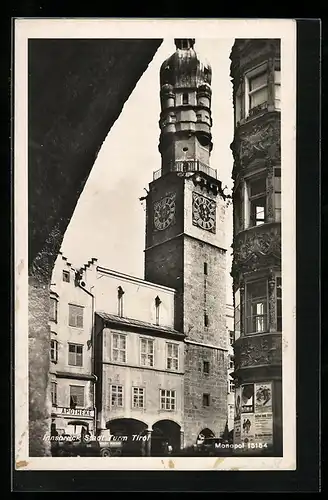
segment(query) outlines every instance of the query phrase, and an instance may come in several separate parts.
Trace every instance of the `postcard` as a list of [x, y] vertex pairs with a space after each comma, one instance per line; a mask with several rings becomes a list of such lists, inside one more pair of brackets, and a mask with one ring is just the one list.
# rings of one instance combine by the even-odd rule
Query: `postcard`
[[296, 283], [295, 272], [296, 206], [296, 21], [280, 19], [153, 19], [21, 18], [14, 21], [14, 39], [15, 343], [15, 470], [296, 470]]

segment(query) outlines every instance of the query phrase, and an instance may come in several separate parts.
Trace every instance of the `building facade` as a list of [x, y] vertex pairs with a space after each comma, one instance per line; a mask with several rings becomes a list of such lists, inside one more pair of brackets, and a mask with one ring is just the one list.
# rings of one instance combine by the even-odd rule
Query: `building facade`
[[160, 96], [161, 102], [159, 151], [161, 155], [161, 169], [155, 172], [146, 199], [146, 225], [145, 280], [176, 289], [174, 327], [185, 336], [184, 361], [184, 431], [185, 445], [189, 446], [196, 442], [198, 436], [219, 436], [225, 429], [227, 413], [227, 346], [225, 308], [226, 302], [226, 284], [225, 199], [217, 171], [209, 166], [212, 147], [211, 125], [211, 66], [199, 59], [194, 49], [195, 39], [175, 39], [176, 51], [162, 64], [160, 72]]
[[98, 378], [96, 400], [98, 434], [109, 428], [111, 435], [127, 437], [130, 441], [130, 451], [137, 451], [145, 441], [135, 441], [133, 436], [142, 435], [146, 436], [144, 454], [163, 454], [163, 444], [168, 442], [176, 453], [183, 446], [184, 416], [184, 335], [174, 329], [174, 305], [176, 293], [174, 289], [150, 283], [138, 278], [126, 275], [98, 266], [95, 270], [96, 276], [95, 357], [96, 361], [95, 370]]
[[93, 326], [93, 308], [92, 297], [81, 287], [75, 282], [76, 271], [60, 252], [56, 260], [52, 276], [50, 299], [51, 304], [49, 322], [51, 332], [50, 349], [50, 376], [52, 432], [56, 431], [60, 434], [81, 434], [82, 428], [93, 433], [95, 428], [94, 393], [95, 378], [93, 373], [91, 341]]
[[235, 385], [235, 421], [234, 438], [236, 443], [244, 443], [246, 451], [280, 456], [282, 452], [282, 319], [281, 242], [281, 183], [280, 126], [280, 40], [239, 39], [235, 41], [231, 54], [231, 75], [233, 83], [233, 93], [235, 128], [234, 139], [231, 146], [234, 158], [234, 164], [232, 176], [234, 181], [233, 196], [234, 227], [233, 234], [233, 263], [232, 268], [235, 317], [234, 371]]

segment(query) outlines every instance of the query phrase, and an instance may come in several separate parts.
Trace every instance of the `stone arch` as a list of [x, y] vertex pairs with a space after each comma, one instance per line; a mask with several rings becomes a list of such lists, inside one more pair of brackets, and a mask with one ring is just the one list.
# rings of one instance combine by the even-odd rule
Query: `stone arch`
[[154, 423], [152, 427], [151, 450], [151, 456], [159, 456], [169, 454], [169, 450], [168, 446], [172, 448], [172, 453], [176, 453], [180, 450], [181, 444], [181, 425], [172, 419], [163, 419]]
[[143, 442], [142, 437], [145, 436], [148, 426], [146, 423], [140, 420], [132, 418], [115, 418], [106, 422], [106, 429], [110, 429], [110, 434], [122, 442], [122, 454], [125, 456], [138, 456], [142, 455], [142, 444]]
[[199, 433], [197, 437], [196, 443], [200, 443], [201, 442], [205, 439], [208, 438], [215, 437], [215, 434], [211, 429], [207, 428], [203, 428]]

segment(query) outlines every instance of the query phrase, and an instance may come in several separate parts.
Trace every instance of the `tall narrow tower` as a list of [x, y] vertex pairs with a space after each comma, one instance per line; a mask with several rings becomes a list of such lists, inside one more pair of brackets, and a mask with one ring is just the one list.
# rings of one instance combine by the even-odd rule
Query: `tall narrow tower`
[[159, 150], [162, 158], [161, 170], [154, 172], [147, 199], [145, 266], [145, 279], [174, 288], [178, 291], [175, 312], [175, 326], [186, 335], [184, 367], [184, 401], [180, 403], [184, 409], [184, 446], [195, 444], [199, 434], [220, 436], [226, 424], [227, 392], [227, 354], [225, 312], [226, 286], [225, 212], [225, 200], [216, 170], [210, 168], [209, 163], [212, 148], [211, 125], [211, 67], [201, 62], [194, 49], [194, 39], [175, 39], [176, 51], [162, 64], [160, 72], [160, 94], [161, 102]]

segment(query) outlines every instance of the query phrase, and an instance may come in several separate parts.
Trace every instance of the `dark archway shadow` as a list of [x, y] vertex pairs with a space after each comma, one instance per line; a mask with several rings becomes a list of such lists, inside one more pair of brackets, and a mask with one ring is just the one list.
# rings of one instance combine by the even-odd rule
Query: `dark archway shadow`
[[201, 430], [197, 437], [196, 443], [198, 443], [207, 438], [210, 438], [215, 437], [215, 434], [211, 429], [207, 428], [203, 428], [205, 429]]
[[174, 454], [180, 452], [181, 436], [181, 429], [180, 425], [175, 422], [171, 420], [160, 420], [153, 425], [152, 437], [151, 442], [151, 456], [165, 456], [170, 454], [170, 453]]
[[106, 422], [106, 428], [110, 430], [110, 434], [114, 436], [117, 440], [121, 440], [122, 444], [122, 455], [127, 456], [142, 456], [142, 448], [143, 442], [142, 438], [146, 433], [148, 427], [145, 423], [141, 421], [136, 419], [126, 418], [121, 418], [119, 419], [114, 419]]

